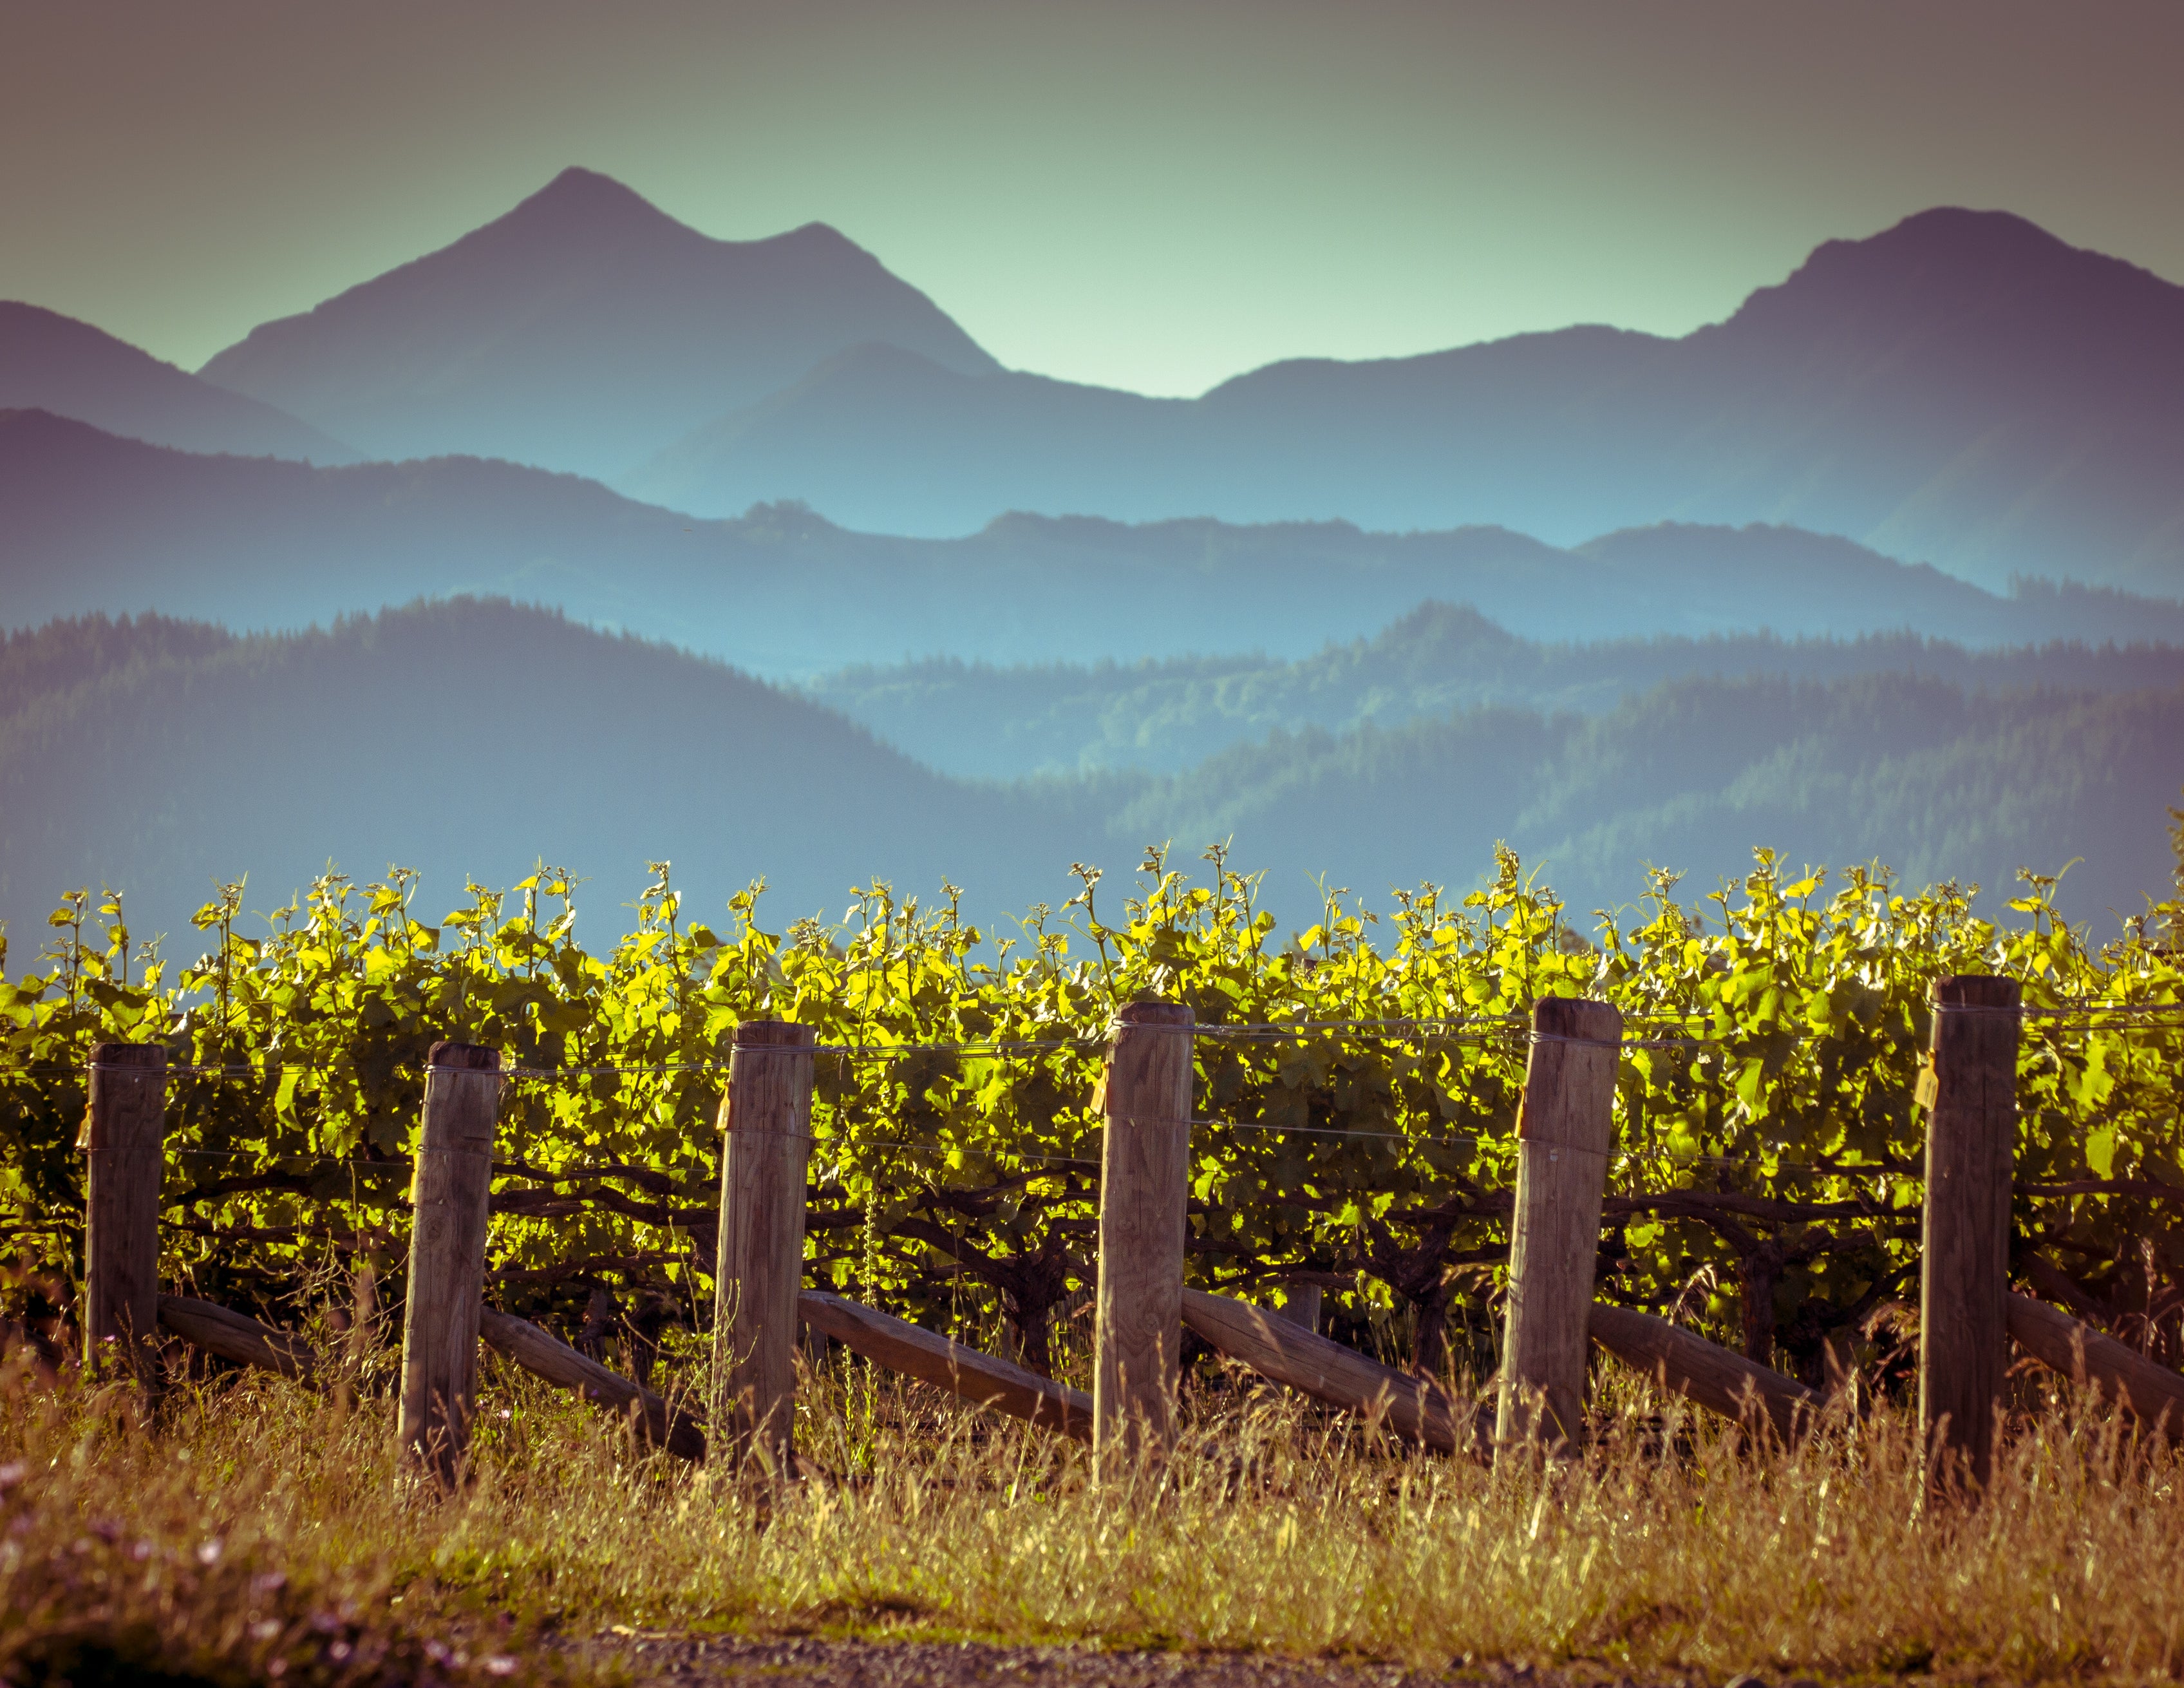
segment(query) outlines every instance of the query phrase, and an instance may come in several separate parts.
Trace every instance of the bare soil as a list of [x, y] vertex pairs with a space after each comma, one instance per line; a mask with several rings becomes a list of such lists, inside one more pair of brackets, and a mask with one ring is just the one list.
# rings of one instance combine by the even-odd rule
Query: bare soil
[[[811, 1688], [1635, 1688], [1630, 1680], [1596, 1670], [1545, 1671], [1502, 1665], [1458, 1667], [1444, 1675], [1390, 1665], [1241, 1653], [1102, 1648], [1092, 1646], [1004, 1646], [984, 1643], [797, 1637], [766, 1639], [661, 1633], [602, 1636], [580, 1648], [590, 1663], [622, 1665], [644, 1688], [704, 1688], [726, 1684], [811, 1685]], [[1698, 1679], [1665, 1679], [1650, 1688], [1703, 1688]], [[1741, 1688], [1767, 1688], [1755, 1678], [1742, 1678]], [[1778, 1688], [1813, 1688], [1813, 1684], [1785, 1684]]]

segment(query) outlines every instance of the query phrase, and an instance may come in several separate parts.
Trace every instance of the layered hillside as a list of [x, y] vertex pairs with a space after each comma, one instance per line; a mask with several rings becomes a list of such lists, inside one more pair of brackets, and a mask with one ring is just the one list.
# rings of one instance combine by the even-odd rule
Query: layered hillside
[[1008, 509], [1148, 522], [1195, 515], [1245, 523], [1341, 518], [1379, 530], [1496, 524], [1568, 545], [1609, 530], [1660, 523], [1776, 523], [1841, 534], [1892, 556], [1929, 562], [1998, 589], [2014, 573], [2112, 584], [2164, 595], [2184, 594], [2184, 289], [2003, 213], [1936, 209], [1864, 240], [1827, 242], [1784, 284], [1755, 292], [1730, 319], [1675, 341], [1590, 326], [1376, 363], [1291, 361], [1242, 375], [1191, 402], [1158, 400], [1015, 374], [975, 376], [895, 350], [858, 350], [813, 370], [791, 388], [694, 432], [621, 483], [635, 495], [703, 514], [728, 514], [762, 498], [797, 497], [849, 525], [936, 535], [970, 532]]
[[471, 454], [599, 477], [621, 472], [711, 417], [783, 388], [827, 358], [868, 342], [898, 346], [950, 370], [983, 374], [997, 366], [928, 299], [836, 231], [817, 222], [762, 241], [716, 241], [680, 224], [610, 178], [571, 168], [503, 216], [442, 249], [352, 288], [307, 313], [264, 324], [204, 365], [206, 380], [291, 411], [384, 459]]
[[1922, 676], [1970, 693], [2045, 692], [2103, 695], [2184, 685], [2184, 644], [2064, 642], [1982, 651], [1909, 632], [1841, 639], [1784, 639], [1764, 634], [1547, 643], [1517, 637], [1468, 606], [1426, 603], [1369, 640], [1330, 645], [1309, 657], [1286, 662], [1247, 654], [1123, 663], [1017, 665], [1005, 668], [948, 659], [845, 669], [806, 683], [805, 694], [844, 713], [930, 765], [964, 776], [996, 778], [1106, 769], [1178, 773], [1229, 745], [1279, 732], [1348, 733], [1371, 723], [1384, 729], [1495, 705], [1547, 714], [1604, 715], [1664, 684], [1684, 679], [1835, 681], [1861, 676]]
[[592, 880], [584, 902], [611, 909], [666, 860], [701, 920], [752, 878], [767, 878], [772, 921], [829, 912], [875, 875], [925, 897], [951, 881], [983, 925], [1068, 896], [1072, 861], [1101, 862], [1121, 880], [1149, 843], [1168, 840], [1188, 856], [1223, 840], [1285, 924], [1316, 919], [1323, 884], [1384, 908], [1390, 888], [1429, 880], [1463, 891], [1492, 871], [1496, 841], [1510, 842], [1580, 912], [1639, 897], [1648, 864], [1682, 871], [1686, 900], [1747, 868], [1752, 846], [1773, 846], [1798, 863], [1886, 862], [1913, 880], [1978, 880], [1997, 913], [2020, 865], [2053, 873], [2073, 859], [2063, 906], [2103, 927], [2168, 885], [2165, 807], [2184, 782], [2184, 688], [1971, 690], [1938, 675], [1689, 678], [1659, 684], [1594, 717], [1493, 705], [1343, 732], [1281, 730], [1220, 752], [1168, 778], [1121, 773], [993, 785], [938, 776], [833, 712], [709, 661], [512, 606], [465, 601], [351, 619], [322, 632], [248, 638], [165, 621], [63, 623], [0, 643], [0, 908], [19, 968], [42, 941], [53, 899], [75, 886], [124, 889], [135, 930], [194, 955], [187, 919], [216, 881], [250, 875], [247, 908], [270, 913], [332, 864], [364, 880], [397, 864], [421, 870], [431, 913], [462, 903], [465, 880], [507, 886], [543, 858]]
[[326, 469], [164, 451], [36, 411], [0, 414], [0, 625], [29, 626], [57, 616], [153, 611], [247, 627], [298, 627], [416, 598], [480, 592], [560, 606], [577, 619], [670, 640], [769, 675], [796, 677], [937, 653], [1001, 663], [1260, 650], [1286, 659], [1373, 633], [1427, 600], [1468, 603], [1519, 636], [1563, 640], [1771, 629], [1787, 637], [1914, 629], [1974, 645], [2184, 637], [2184, 606], [2070, 587], [2004, 598], [1942, 573], [1794, 530], [1668, 528], [1610, 536], [1570, 551], [1496, 528], [1385, 535], [1339, 523], [1242, 528], [1206, 521], [1144, 525], [1011, 516], [962, 540], [937, 541], [852, 534], [793, 506], [706, 523], [636, 503], [578, 478], [468, 458]]
[[[193, 452], [287, 458], [324, 464], [354, 461], [355, 451], [269, 405], [233, 393], [166, 363], [88, 324], [51, 310], [19, 302], [0, 301], [0, 409], [36, 409], [86, 422], [109, 433]], [[7, 538], [7, 518], [0, 515], [0, 544]]]

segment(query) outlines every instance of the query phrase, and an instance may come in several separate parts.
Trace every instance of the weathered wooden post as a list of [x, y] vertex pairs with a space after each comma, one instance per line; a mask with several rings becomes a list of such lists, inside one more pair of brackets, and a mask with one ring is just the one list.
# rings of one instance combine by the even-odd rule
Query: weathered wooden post
[[1179, 1373], [1184, 1255], [1187, 1219], [1195, 1016], [1188, 1005], [1144, 1002], [1122, 1008], [1113, 1026], [1106, 1084], [1105, 1125], [1099, 1221], [1093, 1437], [1095, 1463], [1114, 1473], [1144, 1458], [1163, 1458], [1173, 1444]]
[[127, 1367], [148, 1393], [157, 1387], [159, 1200], [163, 1169], [167, 1053], [158, 1045], [105, 1042], [93, 1048], [87, 1073], [88, 1104], [77, 1145], [87, 1155], [85, 1295], [82, 1324], [86, 1367], [108, 1355]]
[[718, 1117], [725, 1138], [717, 1262], [712, 1423], [728, 1428], [728, 1445], [738, 1467], [754, 1456], [769, 1475], [788, 1475], [793, 1450], [794, 1369], [805, 1240], [806, 1172], [811, 1141], [815, 1029], [776, 1020], [739, 1023], [733, 1040], [729, 1081]]
[[1621, 1031], [1621, 1015], [1608, 1003], [1552, 997], [1537, 1002], [1518, 1128], [1519, 1145], [1496, 1437], [1501, 1446], [1574, 1445], [1581, 1433], [1589, 1347], [1589, 1325], [1606, 1170], [1613, 1138], [1613, 1109]]
[[1323, 1302], [1323, 1286], [1293, 1286], [1286, 1288], [1286, 1300], [1281, 1307], [1274, 1310], [1276, 1316], [1317, 1334]]
[[1923, 1235], [1919, 1362], [1920, 1414], [1929, 1455], [1940, 1481], [1985, 1486], [1991, 1472], [1995, 1417], [2005, 1370], [2009, 1241], [2015, 1132], [2020, 987], [2014, 979], [1960, 975], [1939, 980], [1933, 987], [1930, 1072], [1919, 1087], [1930, 1104]]
[[428, 1051], [421, 1133], [411, 1187], [413, 1216], [404, 1332], [398, 1445], [407, 1456], [444, 1486], [453, 1484], [466, 1448], [475, 1402], [493, 1139], [501, 1084], [496, 1049], [441, 1041]]

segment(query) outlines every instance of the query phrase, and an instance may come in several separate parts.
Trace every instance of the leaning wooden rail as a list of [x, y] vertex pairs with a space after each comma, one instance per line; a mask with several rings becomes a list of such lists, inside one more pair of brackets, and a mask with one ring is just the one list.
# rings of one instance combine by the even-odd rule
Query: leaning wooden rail
[[486, 1307], [481, 1313], [480, 1338], [504, 1359], [631, 1421], [647, 1441], [681, 1457], [698, 1462], [706, 1456], [706, 1439], [699, 1423], [655, 1392], [622, 1377], [559, 1340], [537, 1324]]
[[209, 1353], [233, 1362], [307, 1380], [315, 1374], [320, 1362], [315, 1352], [298, 1337], [220, 1305], [193, 1298], [159, 1294], [157, 1304], [157, 1321], [171, 1333]]
[[[633, 1423], [645, 1439], [684, 1459], [703, 1461], [707, 1449], [701, 1424], [655, 1392], [632, 1383], [574, 1350], [531, 1322], [483, 1307], [480, 1314], [480, 1337], [504, 1358], [557, 1386], [567, 1389]], [[158, 1322], [173, 1335], [230, 1361], [308, 1381], [316, 1378], [322, 1366], [319, 1357], [300, 1338], [222, 1306], [196, 1299], [163, 1294], [159, 1297]]]
[[1253, 1304], [1185, 1288], [1182, 1296], [1184, 1322], [1215, 1349], [1268, 1378], [1338, 1407], [1372, 1417], [1396, 1436], [1440, 1452], [1485, 1456], [1492, 1447], [1486, 1409], [1457, 1400], [1436, 1385], [1380, 1364]]
[[2164, 1440], [2184, 1442], [2184, 1377], [2153, 1362], [2120, 1342], [2055, 1307], [2012, 1292], [2004, 1305], [2008, 1333], [2024, 1350], [2062, 1376], [2093, 1386]]
[[1091, 1398], [1053, 1380], [836, 1294], [807, 1289], [798, 1295], [798, 1311], [803, 1322], [873, 1361], [948, 1390], [969, 1401], [989, 1406], [1088, 1443], [1092, 1438], [1093, 1404]]
[[1724, 1417], [1748, 1423], [1763, 1417], [1778, 1434], [1791, 1440], [1808, 1429], [1825, 1404], [1822, 1396], [1805, 1385], [1652, 1314], [1596, 1302], [1588, 1311], [1588, 1331], [1592, 1342], [1635, 1369], [1660, 1379], [1669, 1389]]

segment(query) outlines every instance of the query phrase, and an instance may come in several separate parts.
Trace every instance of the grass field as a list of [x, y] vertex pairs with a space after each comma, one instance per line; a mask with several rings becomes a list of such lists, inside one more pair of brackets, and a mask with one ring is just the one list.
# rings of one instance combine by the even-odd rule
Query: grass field
[[1164, 1478], [1095, 1490], [1082, 1449], [849, 1365], [807, 1380], [798, 1434], [805, 1479], [775, 1486], [642, 1453], [598, 1412], [489, 1364], [470, 1486], [452, 1501], [419, 1490], [393, 1457], [389, 1408], [254, 1375], [176, 1386], [148, 1426], [125, 1391], [9, 1367], [0, 1415], [0, 1650], [12, 1681], [176, 1680], [330, 1682], [559, 1679], [594, 1672], [567, 1640], [626, 1629], [1055, 1641], [1386, 1660], [1443, 1672], [1509, 1660], [1641, 1677], [1934, 1675], [2022, 1681], [2170, 1679], [2184, 1663], [2184, 1469], [2052, 1400], [2015, 1423], [1991, 1491], [1979, 1507], [1926, 1506], [1914, 1439], [1896, 1408], [1839, 1423], [1797, 1451], [1741, 1449], [1733, 1434], [1669, 1410], [1642, 1387], [1602, 1377], [1594, 1446], [1582, 1462], [1539, 1473], [1408, 1456], [1242, 1380], [1194, 1392], [1186, 1442]]

